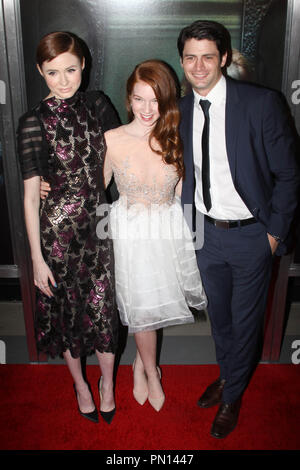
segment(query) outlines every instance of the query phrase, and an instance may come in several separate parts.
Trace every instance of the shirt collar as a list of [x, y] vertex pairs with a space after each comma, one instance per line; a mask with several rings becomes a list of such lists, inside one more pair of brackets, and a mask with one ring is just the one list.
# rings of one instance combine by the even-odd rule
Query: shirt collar
[[212, 104], [219, 105], [221, 105], [226, 99], [226, 80], [224, 76], [222, 75], [220, 79], [217, 83], [212, 89], [205, 97], [203, 97], [198, 93], [193, 90], [194, 96], [194, 102], [195, 106], [200, 107], [199, 103], [200, 99], [205, 99], [209, 100]]

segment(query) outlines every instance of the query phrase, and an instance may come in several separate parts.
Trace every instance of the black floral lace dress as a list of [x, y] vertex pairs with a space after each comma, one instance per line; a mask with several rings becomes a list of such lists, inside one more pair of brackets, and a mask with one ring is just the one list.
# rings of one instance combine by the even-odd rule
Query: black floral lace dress
[[45, 260], [54, 275], [57, 287], [52, 289], [55, 297], [49, 298], [37, 289], [37, 306], [35, 319], [37, 344], [39, 349], [52, 357], [61, 356], [64, 351], [69, 350], [74, 358], [91, 354], [96, 349], [101, 352], [115, 352], [118, 327], [118, 320], [114, 288], [114, 264], [112, 243], [109, 238], [99, 240], [96, 229], [99, 218], [96, 213], [97, 206], [106, 203], [102, 173], [105, 150], [104, 130], [120, 125], [116, 115], [106, 96], [99, 92], [76, 93], [73, 97], [65, 100], [51, 98], [41, 102], [36, 108], [21, 118], [18, 133], [18, 146], [22, 173], [24, 179], [39, 175], [48, 180], [51, 186], [51, 191], [46, 199], [41, 202], [40, 211], [40, 228], [42, 252]]

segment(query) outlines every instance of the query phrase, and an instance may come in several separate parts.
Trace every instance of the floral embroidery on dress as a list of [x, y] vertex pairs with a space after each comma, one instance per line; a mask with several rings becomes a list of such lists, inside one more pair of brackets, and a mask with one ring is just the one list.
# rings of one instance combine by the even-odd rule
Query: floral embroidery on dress
[[128, 206], [139, 203], [146, 205], [152, 204], [156, 204], [160, 205], [165, 204], [172, 204], [174, 197], [174, 188], [178, 180], [178, 177], [174, 166], [166, 164], [163, 173], [163, 177], [159, 180], [157, 176], [153, 176], [151, 183], [146, 183], [139, 178], [137, 174], [133, 172], [133, 168], [130, 162], [130, 157], [126, 156], [121, 165], [112, 164], [113, 171], [120, 196], [126, 195]]

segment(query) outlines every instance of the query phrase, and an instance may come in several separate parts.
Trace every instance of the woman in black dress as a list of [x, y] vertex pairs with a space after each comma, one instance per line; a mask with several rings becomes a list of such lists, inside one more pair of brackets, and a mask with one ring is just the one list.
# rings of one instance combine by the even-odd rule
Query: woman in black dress
[[[114, 289], [113, 253], [111, 239], [99, 240], [96, 234], [96, 207], [106, 202], [102, 171], [105, 148], [103, 132], [120, 124], [108, 99], [100, 92], [79, 92], [85, 61], [80, 41], [75, 35], [64, 32], [57, 32], [46, 35], [40, 42], [37, 51], [37, 66], [50, 91], [49, 96], [19, 120], [18, 145], [24, 184], [24, 198], [25, 218], [32, 259], [34, 280], [37, 289], [36, 334], [38, 349], [53, 357], [64, 356], [72, 376], [80, 414], [93, 421], [98, 421], [98, 416], [89, 385], [84, 379], [81, 367], [81, 357], [96, 352], [102, 375], [98, 383], [101, 400], [100, 413], [106, 421], [110, 423], [115, 411], [113, 388], [113, 373], [118, 321]], [[40, 179], [41, 175], [51, 184], [51, 191], [47, 199], [40, 201]]]

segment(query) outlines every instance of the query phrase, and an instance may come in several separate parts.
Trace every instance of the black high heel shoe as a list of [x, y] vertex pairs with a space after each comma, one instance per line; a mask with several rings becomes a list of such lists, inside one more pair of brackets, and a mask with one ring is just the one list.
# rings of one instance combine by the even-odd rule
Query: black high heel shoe
[[[101, 411], [101, 409], [100, 408], [100, 413], [103, 419], [109, 424], [110, 424], [114, 416], [116, 411], [116, 407], [114, 407], [111, 411], [107, 412]], [[100, 397], [101, 402], [102, 400], [102, 376], [101, 376], [98, 381], [98, 386]]]
[[[84, 413], [80, 410], [78, 402], [77, 390], [76, 389], [75, 384], [74, 382], [73, 386], [77, 402], [78, 408], [80, 415], [91, 421], [95, 423], [98, 423], [98, 413], [96, 407], [95, 408], [92, 412], [86, 413]], [[91, 390], [89, 384], [88, 385], [91, 394]]]

